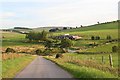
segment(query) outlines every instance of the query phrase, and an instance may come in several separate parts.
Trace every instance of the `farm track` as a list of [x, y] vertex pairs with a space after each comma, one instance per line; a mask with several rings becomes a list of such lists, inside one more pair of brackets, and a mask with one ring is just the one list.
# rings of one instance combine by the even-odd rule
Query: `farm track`
[[39, 56], [40, 57], [38, 57], [30, 64], [23, 70], [19, 73], [17, 74], [15, 78], [72, 78], [72, 76], [70, 74], [59, 67], [54, 63], [53, 63], [50, 61], [43, 58]]

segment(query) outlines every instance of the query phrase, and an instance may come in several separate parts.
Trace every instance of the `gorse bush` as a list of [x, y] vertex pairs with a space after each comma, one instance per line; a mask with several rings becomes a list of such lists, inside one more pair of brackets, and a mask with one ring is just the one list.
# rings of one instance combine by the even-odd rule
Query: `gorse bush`
[[15, 50], [11, 48], [7, 48], [5, 52], [8, 53], [10, 52], [15, 53]]

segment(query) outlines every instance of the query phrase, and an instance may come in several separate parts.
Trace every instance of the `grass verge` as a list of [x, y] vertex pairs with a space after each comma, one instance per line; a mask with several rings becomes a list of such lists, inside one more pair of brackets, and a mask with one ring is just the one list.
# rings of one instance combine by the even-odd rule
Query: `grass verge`
[[74, 78], [118, 78], [112, 74], [111, 74], [108, 72], [103, 72], [103, 71], [88, 67], [83, 66], [79, 66], [75, 64], [69, 63], [65, 62], [67, 63], [63, 62], [59, 61], [61, 60], [51, 58], [49, 57], [43, 57], [45, 58], [52, 61], [57, 64], [61, 67], [66, 70], [73, 75]]
[[26, 55], [28, 56], [24, 56], [19, 58], [8, 60], [2, 62], [2, 78], [12, 78], [20, 71], [24, 68], [32, 61], [33, 61], [34, 58], [35, 60], [36, 56]]

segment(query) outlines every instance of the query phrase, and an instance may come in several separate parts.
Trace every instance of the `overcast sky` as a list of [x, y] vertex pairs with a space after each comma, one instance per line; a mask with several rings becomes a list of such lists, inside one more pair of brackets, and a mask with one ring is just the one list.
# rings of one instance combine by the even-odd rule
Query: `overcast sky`
[[89, 25], [94, 24], [98, 22], [104, 22], [109, 21], [118, 20], [118, 1], [120, 0], [1, 0], [0, 3], [0, 23], [0, 27], [3, 28], [12, 28], [16, 26], [24, 26], [34, 28], [32, 27], [49, 26], [72, 26]]

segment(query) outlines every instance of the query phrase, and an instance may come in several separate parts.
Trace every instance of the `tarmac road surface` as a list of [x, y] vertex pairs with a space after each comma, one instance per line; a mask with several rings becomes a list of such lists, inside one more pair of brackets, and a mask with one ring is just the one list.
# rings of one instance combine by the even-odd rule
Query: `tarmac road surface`
[[40, 57], [38, 57], [34, 60], [24, 69], [19, 73], [17, 74], [15, 78], [72, 78], [72, 76], [67, 72], [62, 69], [54, 63], [39, 56]]

